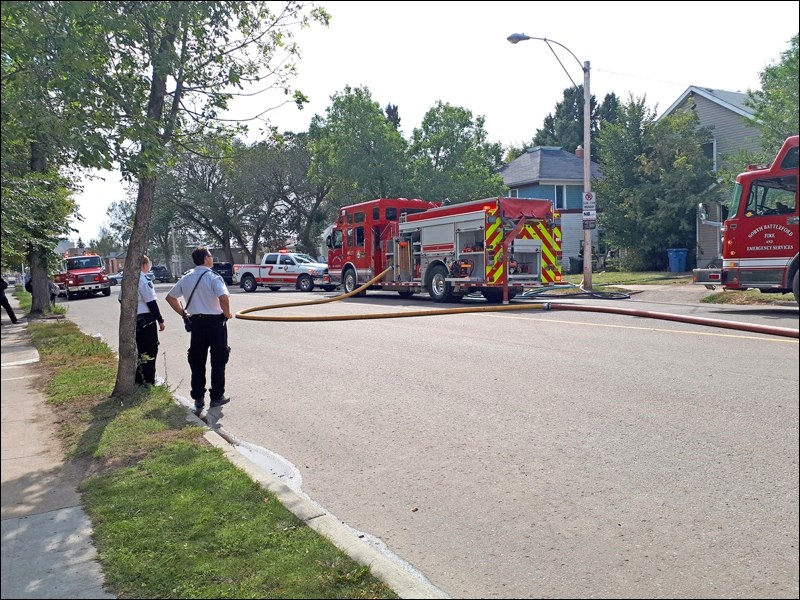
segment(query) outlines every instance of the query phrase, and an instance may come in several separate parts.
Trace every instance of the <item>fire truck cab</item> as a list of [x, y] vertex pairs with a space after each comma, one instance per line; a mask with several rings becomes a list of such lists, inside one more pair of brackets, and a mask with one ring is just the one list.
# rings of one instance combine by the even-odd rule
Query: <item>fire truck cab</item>
[[95, 254], [86, 253], [76, 256], [65, 256], [62, 262], [62, 271], [54, 276], [54, 281], [59, 289], [59, 295], [65, 296], [70, 299], [78, 295], [92, 295], [100, 291], [104, 296], [110, 296], [110, 282], [105, 270], [105, 265], [102, 258]]
[[798, 247], [799, 220], [797, 190], [798, 168], [798, 135], [786, 139], [770, 166], [752, 166], [745, 172], [737, 176], [728, 210], [728, 218], [721, 224], [708, 221], [704, 205], [698, 207], [700, 221], [707, 226], [721, 226], [722, 238], [721, 267], [693, 270], [693, 282], [713, 289], [717, 286], [732, 290], [758, 289], [763, 293], [793, 293], [797, 301], [800, 294]]
[[349, 293], [385, 270], [390, 269], [372, 288], [397, 291], [403, 298], [426, 291], [435, 302], [457, 302], [468, 293], [479, 292], [490, 302], [507, 301], [527, 288], [561, 281], [560, 223], [550, 200], [522, 198], [493, 198], [443, 206], [421, 200], [397, 199], [379, 199], [342, 208], [339, 216], [326, 240], [328, 251], [328, 276], [332, 283], [341, 283], [344, 293]]

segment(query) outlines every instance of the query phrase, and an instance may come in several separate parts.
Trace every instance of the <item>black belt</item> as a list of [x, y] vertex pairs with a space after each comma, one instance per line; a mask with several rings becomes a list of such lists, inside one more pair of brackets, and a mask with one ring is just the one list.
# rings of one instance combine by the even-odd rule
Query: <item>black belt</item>
[[194, 314], [190, 315], [190, 319], [196, 319], [194, 318], [201, 319], [211, 319], [218, 318], [216, 319], [224, 318], [224, 314], [220, 313], [216, 314]]

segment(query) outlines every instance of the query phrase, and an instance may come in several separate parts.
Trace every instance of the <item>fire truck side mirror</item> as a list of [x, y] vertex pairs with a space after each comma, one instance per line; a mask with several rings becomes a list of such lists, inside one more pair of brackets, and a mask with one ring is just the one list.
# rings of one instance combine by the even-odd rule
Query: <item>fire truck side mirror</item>
[[698, 216], [701, 222], [704, 222], [708, 220], [708, 216], [707, 205], [704, 203], [699, 203], [697, 208], [698, 212]]

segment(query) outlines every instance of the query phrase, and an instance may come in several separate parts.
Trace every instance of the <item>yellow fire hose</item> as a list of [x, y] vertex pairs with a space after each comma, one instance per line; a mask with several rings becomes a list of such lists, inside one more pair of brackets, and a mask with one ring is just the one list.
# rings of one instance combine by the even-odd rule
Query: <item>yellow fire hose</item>
[[342, 300], [358, 294], [383, 277], [392, 268], [390, 267], [369, 281], [349, 293], [317, 300], [252, 307], [235, 312], [235, 317], [240, 319], [262, 321], [300, 322], [359, 320], [430, 316], [449, 314], [508, 311], [517, 310], [549, 310], [551, 303], [531, 303], [508, 305], [497, 305], [423, 310], [368, 314], [317, 316], [275, 316], [253, 315], [248, 313], [275, 309], [322, 304]]
[[392, 268], [388, 268], [366, 283], [349, 293], [317, 300], [251, 307], [235, 313], [235, 318], [258, 321], [297, 322], [336, 321], [397, 318], [429, 316], [465, 313], [492, 312], [529, 310], [561, 310], [595, 312], [674, 321], [678, 322], [793, 338], [800, 338], [800, 333], [797, 329], [783, 328], [745, 323], [622, 308], [585, 306], [559, 303], [521, 303], [510, 305], [495, 305], [395, 312], [385, 313], [319, 316], [269, 316], [248, 314], [255, 312], [283, 308], [322, 304], [342, 300], [358, 294], [383, 277]]

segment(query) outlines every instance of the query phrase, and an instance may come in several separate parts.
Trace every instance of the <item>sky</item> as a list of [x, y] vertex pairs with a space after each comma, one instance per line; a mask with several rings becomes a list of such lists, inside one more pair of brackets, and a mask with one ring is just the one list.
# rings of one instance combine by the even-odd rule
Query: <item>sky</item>
[[[746, 91], [760, 88], [759, 72], [780, 60], [800, 22], [800, 3], [793, 1], [748, 3], [688, 2], [445, 2], [317, 1], [332, 17], [328, 28], [316, 24], [295, 34], [302, 56], [297, 62], [298, 75], [291, 84], [311, 99], [301, 112], [293, 105], [284, 105], [267, 112], [265, 117], [281, 131], [305, 131], [315, 113], [324, 116], [334, 94], [341, 93], [346, 86], [369, 88], [373, 100], [383, 107], [390, 103], [398, 106], [401, 132], [407, 139], [437, 101], [469, 109], [474, 117], [483, 116], [490, 141], [518, 145], [529, 142], [563, 96], [564, 89], [583, 82], [582, 63], [590, 61], [590, 91], [600, 103], [607, 93], [615, 93], [623, 102], [632, 97], [645, 99], [647, 106], [660, 115], [691, 85], [729, 91]], [[72, 223], [85, 243], [97, 237], [101, 226], [107, 226], [106, 208], [126, 195], [118, 174], [103, 172], [98, 179], [84, 182], [84, 190], [77, 198], [84, 221]], [[276, 95], [234, 99], [228, 118], [249, 119], [282, 100]], [[511, 45], [506, 38], [514, 32], [554, 40], [573, 53], [553, 44], [563, 68], [544, 41], [530, 40]], [[261, 127], [251, 120], [250, 143], [259, 139]]]

